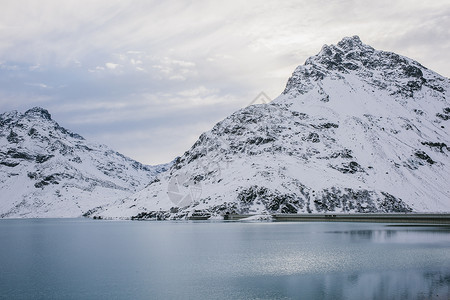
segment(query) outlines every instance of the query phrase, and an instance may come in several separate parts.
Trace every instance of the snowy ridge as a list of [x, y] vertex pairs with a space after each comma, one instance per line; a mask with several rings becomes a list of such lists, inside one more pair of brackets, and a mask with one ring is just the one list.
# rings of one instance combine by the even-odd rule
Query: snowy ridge
[[78, 217], [87, 212], [92, 208], [100, 205], [104, 205], [125, 197], [141, 189], [159, 173], [166, 170], [169, 166], [163, 165], [154, 167], [143, 165], [112, 150], [105, 146], [89, 142], [79, 135], [71, 132], [58, 125], [51, 117], [47, 110], [37, 107], [27, 111], [23, 114], [16, 111], [0, 114], [0, 218], [10, 217]]
[[163, 219], [202, 215], [215, 215], [229, 213], [253, 213], [378, 212], [435, 212], [450, 211], [450, 164], [449, 153], [450, 83], [448, 79], [424, 67], [414, 60], [393, 53], [376, 50], [362, 43], [358, 37], [345, 38], [336, 45], [324, 46], [319, 54], [310, 58], [295, 70], [282, 94], [268, 105], [255, 105], [239, 110], [214, 126], [213, 130], [203, 133], [192, 147], [176, 160], [173, 166], [144, 189], [111, 205], [97, 207], [91, 214], [108, 218]]

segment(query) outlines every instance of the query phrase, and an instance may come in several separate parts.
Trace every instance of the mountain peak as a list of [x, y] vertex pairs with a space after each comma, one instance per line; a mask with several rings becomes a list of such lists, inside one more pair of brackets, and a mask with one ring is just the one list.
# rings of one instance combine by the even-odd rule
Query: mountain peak
[[365, 46], [364, 45], [360, 39], [359, 36], [355, 35], [351, 37], [345, 37], [336, 45], [339, 46], [341, 48], [346, 50], [350, 50], [355, 48], [359, 48], [363, 46]]
[[[356, 35], [351, 37], [345, 37], [335, 45], [324, 45], [318, 55], [311, 57], [307, 60], [306, 64], [316, 64], [318, 63], [325, 66], [328, 69], [336, 69], [339, 71], [346, 71], [340, 67], [345, 62], [355, 63], [370, 59], [370, 57], [376, 50], [370, 46], [365, 44], [360, 40], [359, 36]], [[357, 67], [354, 64], [350, 69]]]
[[351, 37], [345, 37], [335, 45], [324, 45], [318, 55], [314, 56], [319, 58], [330, 57], [335, 57], [335, 54], [344, 55], [348, 54], [351, 52], [372, 52], [375, 50], [368, 45], [364, 44], [359, 37], [356, 35]]
[[40, 107], [34, 107], [23, 113], [15, 111], [0, 114], [0, 219], [6, 217], [77, 217], [100, 205], [105, 205], [111, 201], [126, 197], [137, 191], [153, 180], [157, 174], [166, 170], [169, 165], [155, 166], [146, 166], [119, 153], [104, 145], [88, 141], [79, 135], [68, 130], [61, 126], [53, 119], [48, 111]]
[[39, 117], [47, 120], [51, 120], [51, 114], [46, 109], [39, 107], [35, 107], [26, 111], [25, 114], [27, 116]]
[[293, 74], [289, 79], [283, 94], [293, 93], [296, 94], [304, 94], [312, 90], [326, 78], [341, 79], [354, 76], [361, 78], [366, 84], [377, 87], [399, 97], [408, 98], [421, 91], [423, 86], [425, 86], [439, 93], [443, 93], [444, 89], [439, 84], [447, 80], [438, 74], [429, 70], [416, 61], [392, 52], [377, 50], [369, 45], [363, 43], [357, 35], [350, 37], [345, 37], [336, 44], [328, 45], [324, 45], [321, 50], [317, 55], [309, 57], [304, 64], [297, 67]]

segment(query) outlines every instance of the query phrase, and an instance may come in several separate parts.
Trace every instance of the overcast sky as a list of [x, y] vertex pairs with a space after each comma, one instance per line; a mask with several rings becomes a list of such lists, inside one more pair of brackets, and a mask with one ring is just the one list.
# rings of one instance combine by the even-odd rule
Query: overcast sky
[[0, 0], [0, 113], [12, 110], [24, 111], [35, 106], [45, 107], [61, 125], [91, 140], [106, 144], [125, 155], [147, 164], [164, 163], [183, 153], [195, 142], [199, 135], [234, 111], [248, 105], [262, 90], [273, 99], [280, 94], [293, 70], [310, 56], [317, 54], [324, 44], [335, 44], [345, 36], [359, 35], [362, 41], [378, 49], [392, 51], [410, 57], [445, 76], [450, 78], [450, 0], [419, 1], [411, 0], [367, 0], [235, 1], [187, 1], [41, 0], [37, 1]]

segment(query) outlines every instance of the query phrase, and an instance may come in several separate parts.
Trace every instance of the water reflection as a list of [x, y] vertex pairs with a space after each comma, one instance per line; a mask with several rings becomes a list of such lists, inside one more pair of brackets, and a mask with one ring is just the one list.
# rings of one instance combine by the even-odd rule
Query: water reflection
[[437, 295], [446, 295], [450, 296], [450, 272], [448, 269], [446, 272], [436, 271], [428, 271], [423, 274], [424, 278], [426, 282], [430, 282], [429, 289], [431, 291], [434, 293], [433, 297], [427, 298], [430, 299]]
[[448, 278], [450, 271], [443, 269], [439, 271], [434, 271], [431, 276], [428, 271], [394, 271], [351, 273], [337, 273], [310, 275], [281, 276], [277, 277], [263, 276], [230, 281], [226, 284], [235, 288], [228, 291], [230, 297], [253, 299], [447, 299], [450, 295]]
[[398, 231], [394, 230], [352, 230], [348, 231], [334, 231], [328, 232], [326, 233], [333, 234], [338, 234], [347, 235], [350, 240], [353, 241], [357, 241], [361, 240], [362, 242], [367, 241], [384, 241], [392, 239], [397, 235]]
[[383, 228], [375, 230], [374, 229], [356, 230], [341, 230], [327, 231], [326, 234], [340, 234], [345, 236], [353, 242], [362, 241], [360, 242], [365, 242], [369, 241], [374, 242], [414, 242], [427, 241], [425, 242], [449, 241], [450, 227], [446, 225], [407, 225], [403, 224], [401, 225], [387, 225]]
[[201, 299], [450, 299], [450, 227], [434, 226], [392, 226], [384, 224], [356, 223], [217, 223], [197, 222], [125, 222], [50, 220], [0, 220], [0, 299], [31, 298], [55, 298], [62, 299], [97, 298], [170, 299], [174, 298]]

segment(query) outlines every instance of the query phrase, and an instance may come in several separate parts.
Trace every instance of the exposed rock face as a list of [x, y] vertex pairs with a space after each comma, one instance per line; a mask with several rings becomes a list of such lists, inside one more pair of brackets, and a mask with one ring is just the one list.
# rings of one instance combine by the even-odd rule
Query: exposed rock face
[[450, 211], [450, 170], [449, 150], [450, 83], [448, 79], [424, 67], [414, 60], [392, 53], [377, 50], [363, 43], [356, 37], [345, 38], [336, 45], [324, 46], [319, 54], [310, 58], [295, 70], [281, 95], [268, 105], [254, 105], [238, 111], [214, 126], [213, 130], [203, 133], [192, 147], [176, 160], [170, 170], [159, 175], [158, 179], [143, 190], [120, 202], [96, 209], [96, 213], [105, 217], [128, 217], [157, 219], [178, 218], [193, 214], [264, 213], [384, 212], [435, 211]]
[[131, 194], [142, 188], [160, 172], [166, 170], [169, 166], [158, 166], [154, 167], [143, 165], [116, 152], [103, 145], [88, 142], [84, 138], [61, 127], [52, 119], [50, 114], [47, 110], [37, 107], [29, 110], [22, 114], [16, 111], [0, 114], [0, 218], [9, 217], [78, 217], [95, 206], [107, 204]]

